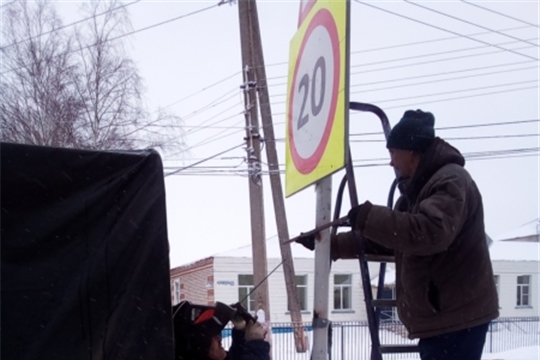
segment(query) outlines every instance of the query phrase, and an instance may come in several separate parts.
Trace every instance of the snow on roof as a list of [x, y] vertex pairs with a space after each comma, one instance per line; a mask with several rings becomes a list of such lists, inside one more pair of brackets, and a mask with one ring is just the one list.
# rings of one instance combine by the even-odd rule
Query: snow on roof
[[[213, 257], [221, 257], [244, 258], [252, 258], [252, 245], [247, 245], [245, 246], [223, 252], [219, 253], [213, 255]], [[266, 240], [266, 251], [268, 259], [281, 259], [281, 254], [278, 237], [275, 235]], [[300, 244], [292, 243], [290, 244], [292, 252], [294, 258], [314, 258], [314, 252], [305, 248]]]
[[511, 229], [501, 233], [493, 237], [496, 240], [502, 240], [511, 239], [529, 236], [538, 235], [540, 228], [540, 220], [538, 219], [526, 223], [516, 228]]
[[[504, 241], [493, 241], [490, 250], [491, 260], [508, 261], [540, 261], [540, 243], [536, 242]], [[252, 248], [250, 244], [245, 246], [211, 255], [215, 257], [248, 258], [252, 258]], [[277, 236], [272, 236], [266, 240], [266, 250], [268, 259], [281, 259], [281, 254], [279, 246], [279, 241]], [[299, 244], [291, 243], [291, 248], [294, 258], [314, 258], [314, 252], [308, 250]], [[390, 284], [391, 279], [387, 276], [385, 283]]]
[[495, 241], [490, 248], [490, 256], [492, 261], [540, 261], [540, 243], [536, 242], [505, 241]]
[[[395, 270], [391, 268], [387, 268], [384, 275], [384, 284], [387, 285], [394, 285], [396, 282], [396, 274]], [[377, 287], [379, 279], [378, 275], [377, 275], [371, 279], [371, 285]]]

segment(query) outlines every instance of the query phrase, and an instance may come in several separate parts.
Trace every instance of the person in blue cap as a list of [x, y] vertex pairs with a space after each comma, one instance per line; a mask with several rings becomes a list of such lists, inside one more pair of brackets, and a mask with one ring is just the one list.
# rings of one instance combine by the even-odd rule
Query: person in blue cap
[[[390, 164], [398, 175], [401, 195], [392, 209], [367, 202], [350, 210], [348, 216], [352, 231], [340, 233], [331, 239], [331, 255], [333, 260], [358, 258], [357, 238], [353, 232], [360, 232], [365, 241], [364, 248], [365, 253], [394, 254], [396, 263], [396, 295], [398, 316], [408, 331], [410, 338], [418, 338], [421, 360], [480, 360], [489, 323], [499, 316], [498, 298], [485, 233], [482, 197], [476, 184], [465, 168], [465, 159], [457, 149], [435, 135], [433, 114], [419, 110], [408, 110], [390, 132], [387, 143], [391, 159]], [[314, 248], [314, 235], [297, 240], [309, 248]]]

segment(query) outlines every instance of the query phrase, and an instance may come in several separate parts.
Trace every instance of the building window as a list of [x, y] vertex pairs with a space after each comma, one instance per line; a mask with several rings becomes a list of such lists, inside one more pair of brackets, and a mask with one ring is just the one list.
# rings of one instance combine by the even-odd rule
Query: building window
[[299, 299], [300, 309], [302, 311], [306, 311], [308, 306], [307, 301], [308, 297], [307, 286], [307, 275], [297, 275], [299, 276], [295, 276], [296, 282], [296, 286]]
[[351, 301], [352, 285], [351, 275], [342, 275], [334, 274], [334, 310], [347, 310], [352, 309], [351, 305]]
[[530, 293], [530, 276], [528, 275], [517, 276], [517, 306], [528, 306], [530, 305], [529, 301]]
[[[380, 317], [379, 317], [381, 321], [394, 321], [398, 320], [397, 311], [396, 307], [381, 307], [380, 310]], [[391, 286], [384, 286], [381, 296], [381, 299], [385, 299], [390, 300], [395, 299], [395, 287]]]
[[173, 282], [173, 305], [175, 305], [179, 303], [180, 301], [180, 279], [175, 279]]
[[238, 300], [241, 304], [247, 311], [254, 312], [256, 311], [254, 294], [250, 294], [254, 287], [253, 275], [238, 275]]

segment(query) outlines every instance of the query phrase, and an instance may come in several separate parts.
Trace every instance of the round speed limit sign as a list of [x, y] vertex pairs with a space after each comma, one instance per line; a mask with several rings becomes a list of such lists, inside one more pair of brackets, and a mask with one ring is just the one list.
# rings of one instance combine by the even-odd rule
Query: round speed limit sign
[[316, 168], [324, 153], [330, 134], [334, 120], [339, 90], [340, 61], [339, 40], [336, 24], [332, 15], [327, 9], [322, 8], [311, 19], [300, 47], [294, 69], [290, 90], [288, 120], [288, 133], [290, 137], [290, 147], [292, 159], [297, 170], [303, 174], [308, 174]]

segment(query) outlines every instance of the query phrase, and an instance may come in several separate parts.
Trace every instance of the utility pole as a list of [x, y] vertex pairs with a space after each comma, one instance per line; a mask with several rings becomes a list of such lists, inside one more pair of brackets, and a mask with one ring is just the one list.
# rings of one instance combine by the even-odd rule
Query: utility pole
[[265, 67], [258, 16], [256, 0], [240, 0], [238, 4], [245, 3], [249, 10], [255, 69], [260, 108], [269, 173], [274, 206], [274, 210], [282, 260], [288, 300], [288, 304], [294, 331], [296, 350], [304, 353], [307, 349], [302, 321], [301, 312], [296, 282], [293, 258], [289, 240], [289, 234], [279, 167], [279, 163], [275, 143], [275, 139]]
[[256, 309], [250, 309], [257, 311], [261, 306], [265, 314], [265, 321], [269, 323], [270, 319], [270, 309], [268, 289], [268, 282], [264, 280], [268, 272], [267, 266], [264, 209], [260, 156], [261, 152], [261, 141], [259, 131], [258, 114], [254, 65], [253, 46], [251, 36], [251, 28], [248, 4], [249, 0], [239, 0], [238, 5], [239, 12], [240, 32], [244, 81], [242, 86], [244, 93], [246, 127], [247, 159], [249, 170], [249, 186], [252, 244], [253, 277], [254, 285], [261, 284], [254, 293]]

